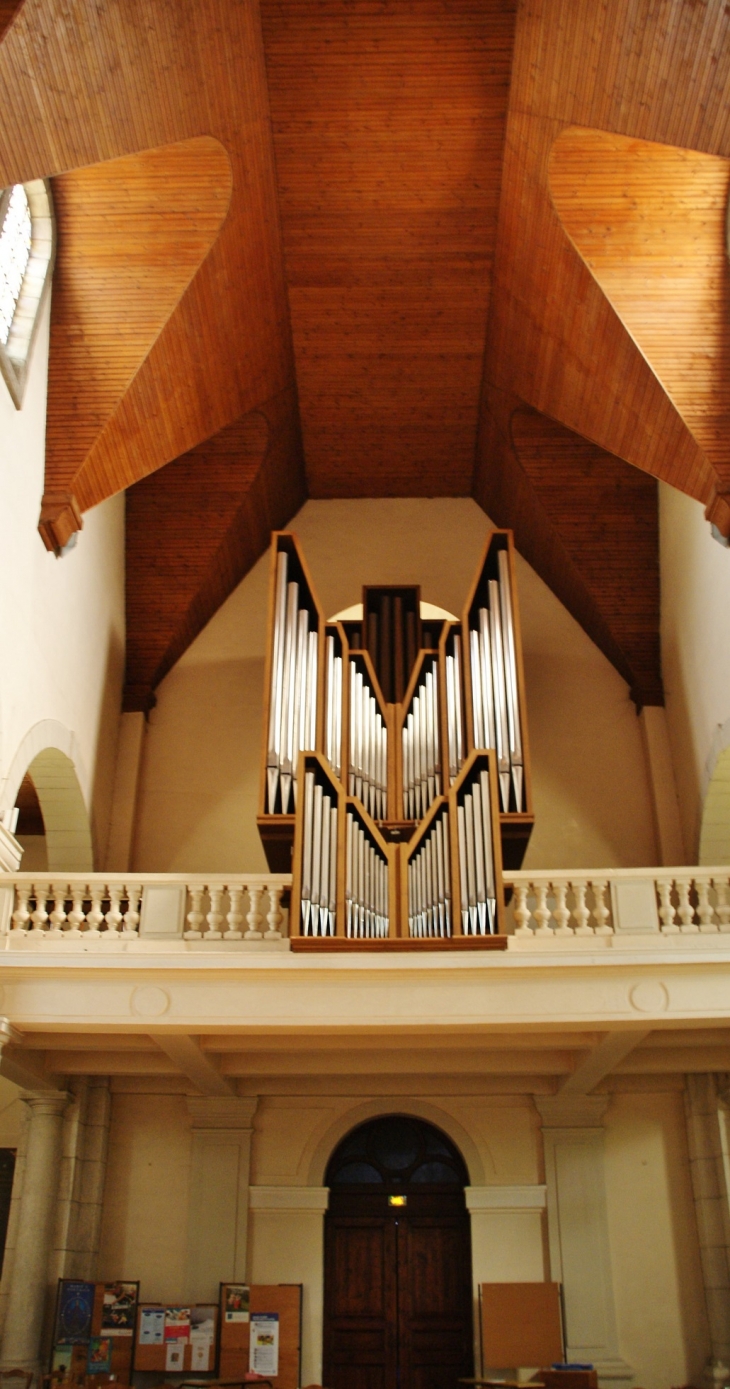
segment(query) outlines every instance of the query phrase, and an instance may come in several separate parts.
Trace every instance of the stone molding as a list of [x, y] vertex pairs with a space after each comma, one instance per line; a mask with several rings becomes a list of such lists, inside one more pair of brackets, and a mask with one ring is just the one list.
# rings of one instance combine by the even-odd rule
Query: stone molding
[[280, 1186], [262, 1186], [249, 1187], [249, 1206], [250, 1210], [324, 1212], [328, 1208], [329, 1196], [329, 1187]]
[[251, 1130], [258, 1102], [258, 1097], [212, 1097], [187, 1096], [187, 1106], [194, 1130]]
[[547, 1207], [547, 1189], [545, 1185], [512, 1185], [468, 1186], [464, 1188], [467, 1208], [471, 1214], [497, 1211], [513, 1213], [541, 1213]]
[[602, 1128], [604, 1119], [610, 1100], [610, 1095], [592, 1095], [584, 1096], [568, 1094], [557, 1096], [534, 1096], [534, 1102], [542, 1121], [542, 1129], [589, 1128]]

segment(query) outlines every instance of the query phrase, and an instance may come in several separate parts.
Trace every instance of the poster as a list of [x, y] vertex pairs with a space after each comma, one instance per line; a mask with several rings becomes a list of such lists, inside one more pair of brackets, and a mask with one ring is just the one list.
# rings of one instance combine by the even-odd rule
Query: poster
[[91, 1335], [91, 1326], [95, 1292], [95, 1285], [91, 1283], [71, 1280], [63, 1280], [60, 1292], [57, 1335], [56, 1339], [59, 1344], [71, 1344], [86, 1343]]
[[225, 1300], [224, 1319], [226, 1323], [240, 1323], [249, 1321], [249, 1286], [240, 1284], [225, 1284]]
[[185, 1342], [181, 1340], [167, 1340], [166, 1347], [165, 1371], [183, 1372], [184, 1368], [184, 1358]]
[[61, 1345], [54, 1348], [52, 1362], [52, 1373], [59, 1373], [64, 1379], [70, 1375], [73, 1351], [73, 1345]]
[[138, 1291], [136, 1283], [112, 1282], [104, 1285], [101, 1328], [107, 1336], [133, 1336]]
[[164, 1342], [175, 1341], [187, 1342], [189, 1338], [191, 1312], [190, 1307], [166, 1307], [164, 1311]]
[[111, 1373], [112, 1345], [112, 1340], [110, 1336], [103, 1337], [91, 1337], [88, 1347], [87, 1370], [88, 1375], [105, 1374]]
[[250, 1323], [250, 1339], [249, 1369], [259, 1374], [273, 1376], [278, 1375], [279, 1343], [279, 1314], [256, 1313], [251, 1314]]
[[139, 1345], [158, 1346], [164, 1344], [165, 1313], [164, 1308], [142, 1308], [140, 1316]]
[[207, 1372], [213, 1368], [212, 1362], [215, 1337], [215, 1319], [216, 1309], [214, 1305], [201, 1305], [191, 1308], [191, 1326], [190, 1333], [191, 1355], [191, 1370], [198, 1372]]

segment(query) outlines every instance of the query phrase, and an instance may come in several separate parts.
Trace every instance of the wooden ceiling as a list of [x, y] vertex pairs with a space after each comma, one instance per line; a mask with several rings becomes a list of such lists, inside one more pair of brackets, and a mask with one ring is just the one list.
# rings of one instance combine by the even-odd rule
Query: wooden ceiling
[[720, 0], [603, 0], [294, 0], [88, 0], [0, 1], [1, 182], [53, 177], [60, 251], [52, 305], [46, 485], [40, 529], [48, 546], [59, 550], [87, 508], [128, 487], [128, 707], [148, 707], [155, 685], [265, 547], [269, 526], [284, 524], [306, 496], [474, 495], [498, 524], [514, 525], [519, 547], [625, 677], [637, 702], [661, 702], [656, 478], [699, 498], [721, 530], [730, 531], [728, 276], [724, 222], [730, 175], [730, 8]]

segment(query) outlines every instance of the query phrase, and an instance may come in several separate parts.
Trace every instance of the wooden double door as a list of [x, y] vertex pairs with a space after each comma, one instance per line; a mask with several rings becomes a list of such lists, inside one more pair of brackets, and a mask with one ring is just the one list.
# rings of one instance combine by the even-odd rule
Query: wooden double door
[[406, 1206], [389, 1206], [387, 1192], [361, 1194], [332, 1190], [325, 1228], [324, 1386], [328, 1389], [457, 1389], [458, 1378], [473, 1375], [472, 1307], [470, 1232], [463, 1191], [411, 1190], [406, 1193]]

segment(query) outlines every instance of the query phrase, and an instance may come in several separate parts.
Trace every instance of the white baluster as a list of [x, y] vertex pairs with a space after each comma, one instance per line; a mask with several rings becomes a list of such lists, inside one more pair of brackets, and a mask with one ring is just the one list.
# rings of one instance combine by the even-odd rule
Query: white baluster
[[85, 884], [71, 884], [72, 910], [68, 914], [68, 928], [66, 933], [69, 937], [76, 938], [81, 936], [81, 928], [86, 919], [84, 909]]
[[513, 911], [514, 918], [517, 923], [516, 936], [532, 937], [533, 932], [528, 924], [532, 915], [527, 904], [528, 893], [529, 889], [526, 883], [515, 884], [514, 890], [515, 896], [515, 905]]
[[614, 935], [613, 929], [607, 924], [610, 912], [605, 903], [605, 893], [608, 887], [608, 882], [604, 880], [592, 883], [594, 901], [593, 916], [596, 922], [594, 934], [598, 936]]
[[200, 928], [204, 919], [201, 908], [202, 900], [204, 894], [201, 888], [190, 887], [189, 892], [191, 903], [191, 908], [187, 915], [188, 928], [184, 933], [185, 939], [200, 939], [202, 934]]
[[57, 937], [64, 937], [63, 927], [66, 920], [65, 904], [67, 889], [67, 885], [62, 883], [54, 884], [49, 884], [49, 895], [54, 901], [54, 909], [49, 918], [51, 925], [50, 935]]
[[280, 901], [282, 894], [282, 887], [270, 885], [267, 887], [269, 902], [269, 911], [266, 917], [268, 928], [263, 939], [281, 939], [280, 926], [283, 918], [280, 908]]
[[210, 909], [206, 915], [206, 919], [208, 923], [208, 930], [205, 934], [205, 940], [216, 940], [221, 939], [221, 932], [220, 927], [224, 918], [221, 908], [221, 904], [224, 888], [208, 886]]
[[16, 889], [17, 893], [18, 904], [12, 918], [13, 922], [13, 930], [20, 932], [27, 932], [27, 923], [30, 918], [30, 914], [28, 910], [28, 900], [30, 893], [30, 886], [25, 884], [19, 884]]
[[554, 934], [558, 936], [571, 936], [575, 933], [569, 924], [570, 916], [570, 911], [566, 904], [566, 897], [569, 883], [565, 880], [557, 881], [553, 880], [553, 887], [556, 898], [556, 904], [553, 914], [557, 924]]
[[31, 915], [31, 919], [33, 923], [33, 933], [43, 933], [48, 919], [48, 914], [46, 910], [46, 897], [47, 887], [44, 883], [34, 884], [33, 893], [36, 903], [35, 909]]
[[695, 880], [698, 896], [698, 912], [701, 933], [717, 933], [718, 929], [714, 916], [713, 908], [709, 899], [709, 890], [710, 884], [709, 880], [703, 878]]
[[576, 902], [573, 912], [574, 918], [578, 924], [575, 929], [575, 935], [581, 937], [594, 935], [593, 928], [589, 925], [590, 913], [586, 903], [586, 893], [588, 884], [584, 881], [572, 881]]
[[240, 929], [243, 920], [242, 903], [244, 888], [242, 884], [228, 886], [228, 891], [230, 907], [226, 917], [228, 928], [223, 939], [230, 940], [242, 940], [242, 933]]
[[121, 884], [109, 884], [109, 909], [105, 916], [107, 931], [104, 935], [105, 940], [112, 941], [119, 936], [120, 928], [123, 918], [120, 908], [120, 901], [123, 889]]
[[677, 880], [677, 884], [679, 899], [679, 916], [682, 923], [681, 928], [681, 934], [699, 934], [699, 928], [694, 919], [694, 909], [690, 901], [691, 879], [685, 877]]
[[87, 925], [87, 938], [100, 938], [100, 932], [99, 928], [105, 916], [101, 910], [101, 902], [104, 888], [98, 883], [93, 882], [88, 885], [91, 899], [91, 907], [86, 917]]
[[730, 932], [730, 904], [727, 900], [727, 892], [728, 884], [726, 878], [719, 879], [713, 879], [716, 896], [716, 914], [718, 919], [720, 932]]
[[248, 887], [249, 903], [249, 909], [246, 918], [248, 928], [244, 938], [249, 940], [263, 938], [260, 928], [262, 921], [262, 915], [260, 911], [260, 905], [263, 889], [259, 886], [252, 885]]
[[659, 914], [662, 924], [661, 931], [665, 934], [679, 934], [679, 929], [675, 919], [675, 910], [671, 900], [673, 880], [657, 880], [657, 886], [660, 902]]
[[549, 885], [546, 881], [535, 886], [538, 900], [534, 912], [538, 926], [535, 932], [535, 936], [548, 936], [552, 937], [554, 933], [548, 924], [552, 914], [547, 903]]
[[125, 890], [128, 906], [123, 918], [124, 924], [123, 935], [137, 935], [140, 919], [140, 911], [142, 892], [141, 886], [137, 884], [126, 884]]

